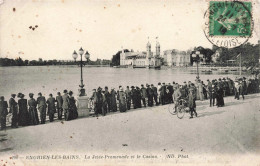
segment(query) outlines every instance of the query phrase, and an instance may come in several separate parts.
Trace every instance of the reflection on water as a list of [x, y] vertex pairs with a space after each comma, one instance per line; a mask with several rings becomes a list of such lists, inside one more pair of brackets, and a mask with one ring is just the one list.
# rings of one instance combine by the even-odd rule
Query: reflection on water
[[[72, 90], [76, 95], [78, 90], [78, 86], [80, 82], [80, 68], [73, 66], [40, 66], [38, 67], [34, 66], [22, 67], [0, 67], [0, 73], [1, 77], [0, 82], [0, 95], [2, 95], [9, 99], [11, 93], [16, 93], [20, 92], [25, 94], [28, 99], [28, 93], [32, 92], [37, 96], [38, 92], [42, 92], [46, 96], [50, 93], [56, 94], [58, 91], [63, 92], [64, 89]], [[84, 67], [83, 72], [83, 77], [86, 91], [89, 96], [93, 88], [108, 86], [110, 88], [114, 86], [117, 90], [119, 85], [125, 86], [130, 85], [139, 86], [147, 83], [157, 85], [158, 82], [172, 83], [174, 81], [180, 83], [184, 81], [194, 81], [196, 76], [196, 69], [185, 68], [167, 69], [163, 70], [145, 69], [116, 68], [104, 67]], [[240, 72], [222, 72], [214, 71], [210, 74], [200, 73], [200, 77], [204, 82], [208, 79], [222, 78], [225, 77], [235, 78]]]

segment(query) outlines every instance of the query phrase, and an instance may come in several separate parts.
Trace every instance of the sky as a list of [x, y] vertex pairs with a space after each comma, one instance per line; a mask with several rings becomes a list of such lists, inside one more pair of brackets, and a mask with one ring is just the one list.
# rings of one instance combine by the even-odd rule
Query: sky
[[[172, 49], [187, 50], [199, 46], [212, 48], [212, 45], [203, 34], [204, 14], [207, 9], [209, 1], [203, 0], [170, 0], [166, 1], [152, 0], [126, 0], [122, 1], [86, 0], [4, 0], [4, 2], [0, 7], [0, 57], [16, 58], [19, 57], [30, 60], [42, 58], [44, 60], [50, 60], [54, 59], [61, 60], [72, 60], [72, 54], [74, 50], [78, 51], [80, 47], [89, 52], [91, 60], [102, 59], [111, 59], [113, 55], [123, 47], [125, 49], [132, 49], [136, 51], [146, 51], [146, 45], [148, 38], [152, 46], [152, 51], [155, 51], [156, 36], [161, 46], [161, 51]], [[260, 19], [259, 1], [253, 1], [254, 26], [253, 37], [248, 42], [256, 44], [260, 37], [259, 31]], [[33, 30], [31, 29], [37, 25], [38, 27]]]

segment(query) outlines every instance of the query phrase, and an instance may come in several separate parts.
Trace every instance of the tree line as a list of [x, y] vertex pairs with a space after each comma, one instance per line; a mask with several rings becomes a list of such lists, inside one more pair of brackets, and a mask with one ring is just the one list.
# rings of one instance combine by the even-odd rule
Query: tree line
[[[72, 60], [68, 61], [69, 60], [42, 60], [42, 58], [39, 58], [39, 60], [24, 60], [20, 57], [19, 57], [15, 59], [5, 58], [0, 58], [0, 66], [38, 66], [55, 65], [76, 65], [80, 63], [77, 60], [76, 62]], [[108, 60], [104, 59], [102, 60], [100, 59], [95, 60], [97, 61], [92, 61], [90, 59], [87, 63], [86, 61], [85, 64], [90, 65], [110, 65], [111, 61], [112, 60]]]

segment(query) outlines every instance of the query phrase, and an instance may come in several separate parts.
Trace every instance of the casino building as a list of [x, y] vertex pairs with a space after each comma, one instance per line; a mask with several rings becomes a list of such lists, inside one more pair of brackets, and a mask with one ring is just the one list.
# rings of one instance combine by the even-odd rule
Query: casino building
[[157, 51], [153, 52], [151, 50], [151, 44], [148, 40], [148, 42], [146, 46], [146, 51], [140, 52], [139, 51], [135, 52], [126, 52], [122, 51], [122, 52], [120, 55], [120, 66], [130, 67], [137, 68], [160, 68], [162, 59], [160, 53], [160, 45], [158, 41], [156, 41], [156, 46], [155, 50]]

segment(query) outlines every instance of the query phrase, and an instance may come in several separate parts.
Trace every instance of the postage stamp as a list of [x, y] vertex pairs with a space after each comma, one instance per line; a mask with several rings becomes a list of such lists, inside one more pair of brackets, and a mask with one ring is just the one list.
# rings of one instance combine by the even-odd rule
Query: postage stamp
[[219, 47], [233, 48], [241, 45], [247, 41], [251, 37], [253, 28], [252, 5], [251, 1], [209, 1], [209, 7], [204, 16], [205, 22], [205, 26], [204, 31], [205, 35], [210, 42], [215, 45]]

